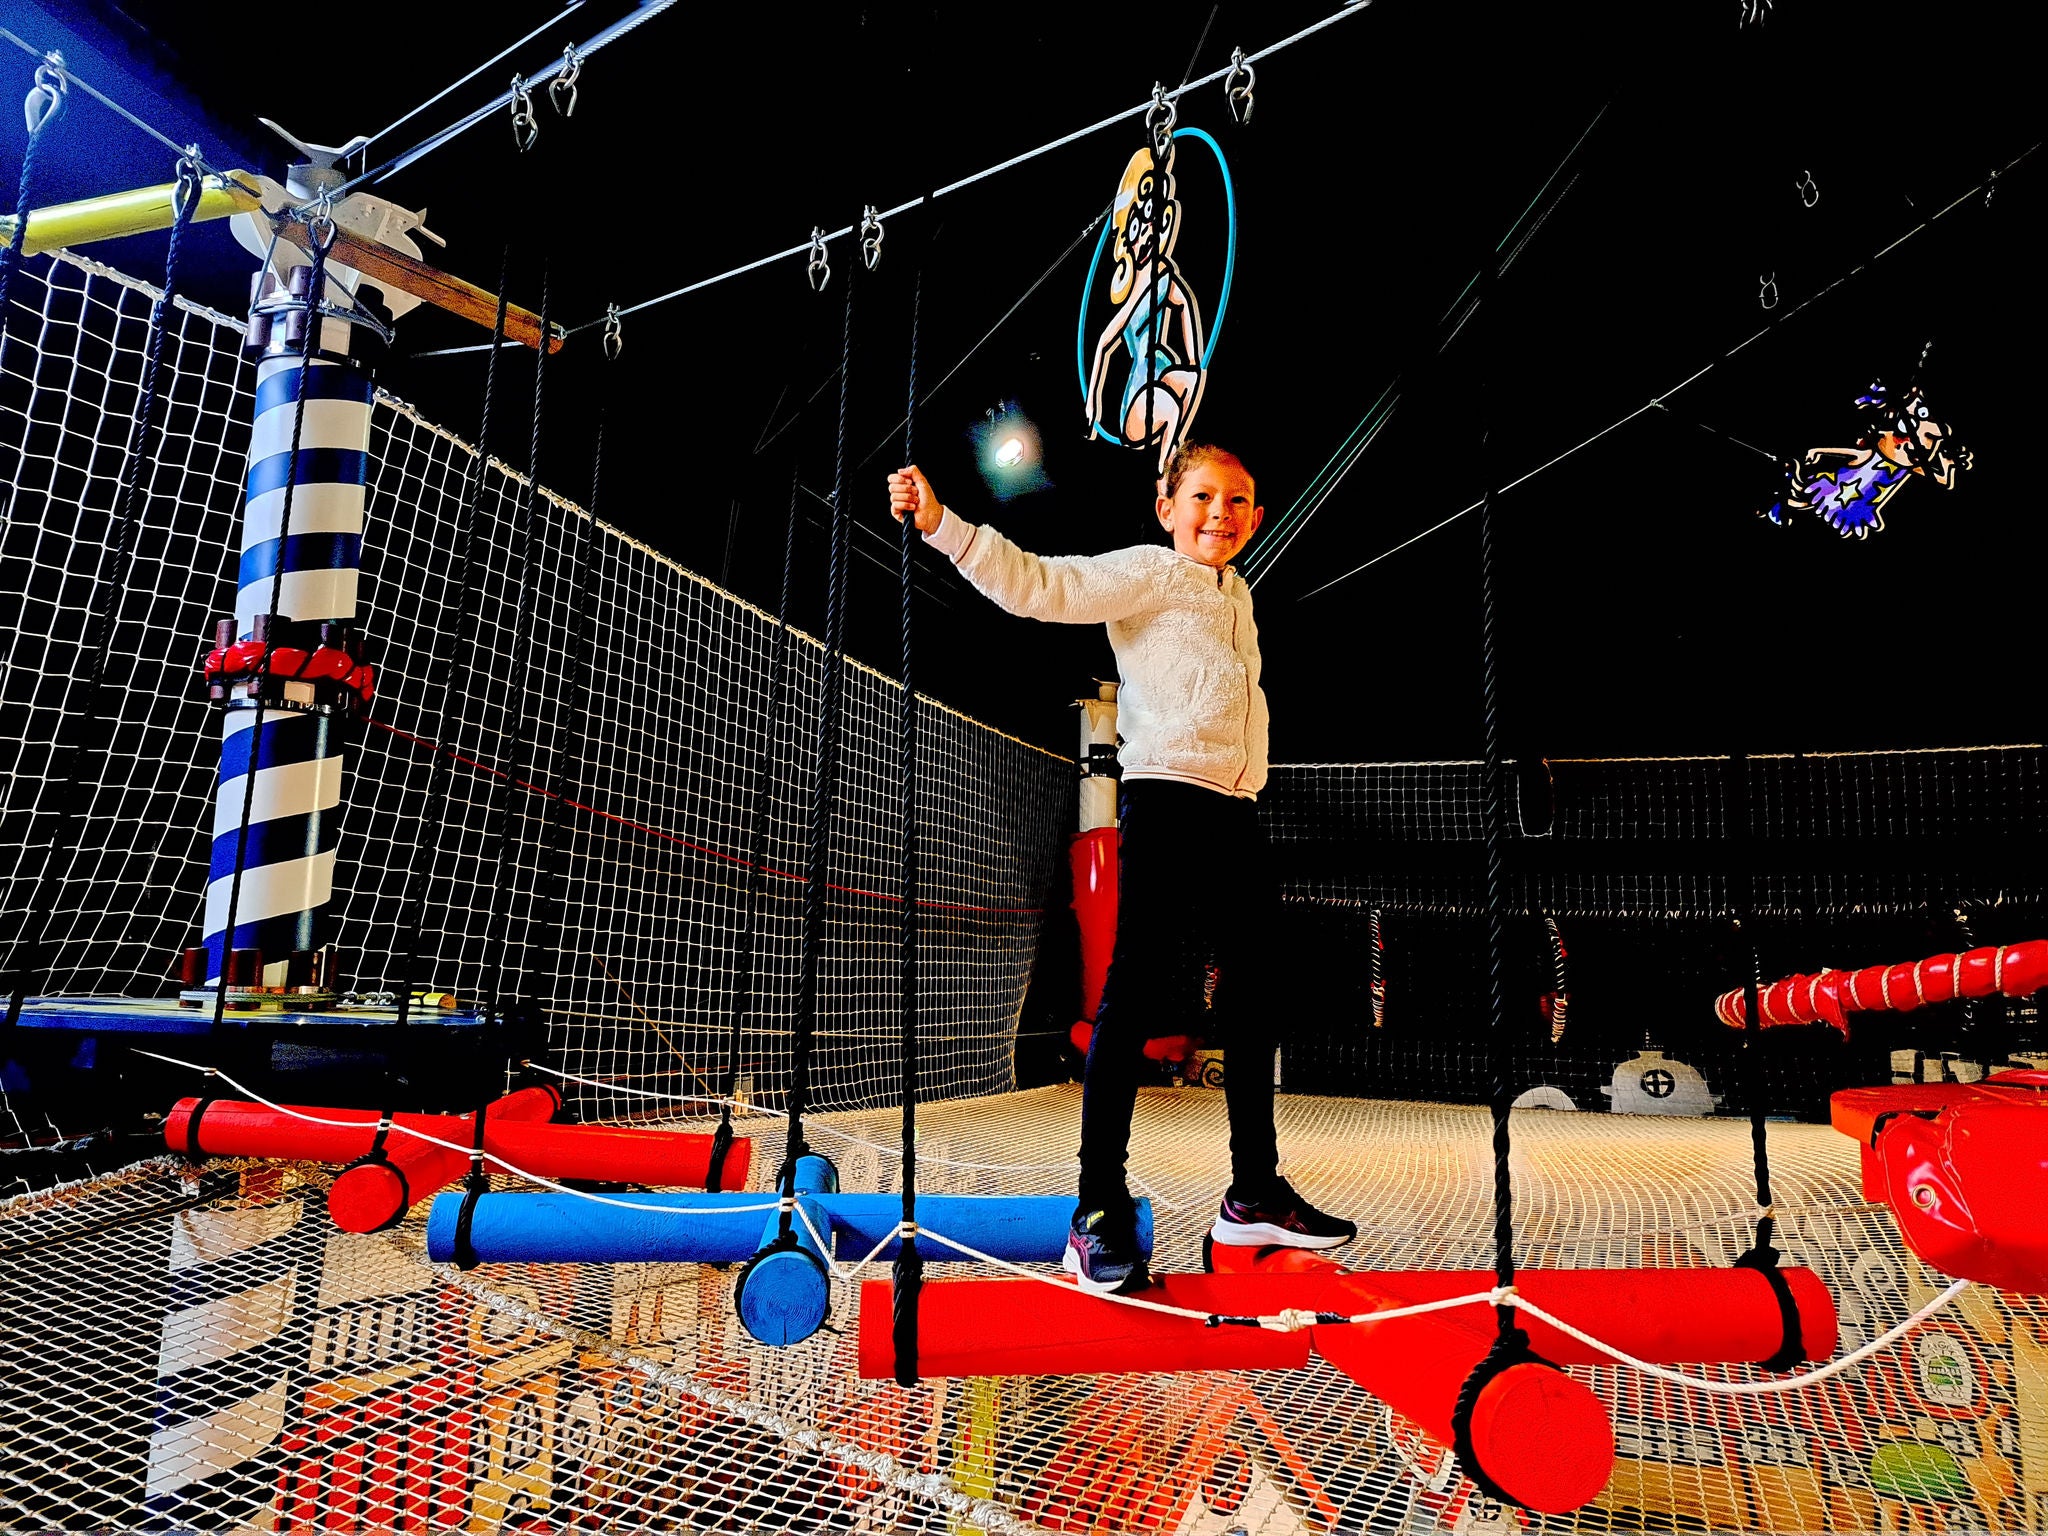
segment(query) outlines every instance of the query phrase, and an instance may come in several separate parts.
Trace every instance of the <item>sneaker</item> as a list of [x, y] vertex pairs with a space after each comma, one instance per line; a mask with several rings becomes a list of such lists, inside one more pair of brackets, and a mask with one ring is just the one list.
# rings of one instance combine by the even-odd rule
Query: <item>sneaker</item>
[[1136, 1245], [1135, 1213], [1098, 1210], [1075, 1212], [1062, 1262], [1063, 1271], [1075, 1276], [1081, 1289], [1097, 1295], [1126, 1294], [1146, 1288], [1150, 1283], [1147, 1261]]
[[1333, 1248], [1355, 1240], [1358, 1231], [1355, 1223], [1323, 1213], [1300, 1196], [1285, 1179], [1277, 1179], [1268, 1194], [1256, 1201], [1239, 1200], [1226, 1193], [1218, 1217], [1209, 1234], [1215, 1244], [1238, 1247], [1272, 1245], [1318, 1250]]

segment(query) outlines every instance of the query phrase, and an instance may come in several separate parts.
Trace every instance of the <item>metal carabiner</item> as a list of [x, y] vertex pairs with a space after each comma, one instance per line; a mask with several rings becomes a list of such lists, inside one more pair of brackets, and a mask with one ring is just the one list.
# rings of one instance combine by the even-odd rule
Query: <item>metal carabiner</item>
[[1155, 162], [1163, 163], [1171, 150], [1173, 131], [1177, 122], [1177, 108], [1161, 83], [1155, 82], [1151, 104], [1146, 108], [1145, 127], [1154, 152]]
[[807, 268], [807, 276], [814, 291], [822, 292], [828, 283], [830, 276], [830, 266], [825, 238], [821, 227], [814, 226], [811, 236], [810, 252]]
[[49, 123], [62, 109], [67, 98], [68, 82], [63, 58], [60, 52], [51, 49], [35, 70], [33, 84], [24, 101], [24, 116], [28, 133], [32, 136]]
[[1780, 296], [1774, 272], [1759, 276], [1760, 289], [1758, 297], [1761, 308], [1767, 311], [1776, 309], [1780, 302]]
[[203, 163], [198, 146], [190, 144], [177, 163], [172, 201], [174, 219], [184, 219], [186, 207], [200, 194]]
[[312, 207], [306, 222], [308, 233], [318, 252], [323, 255], [331, 250], [337, 234], [337, 227], [332, 215], [333, 201], [331, 189], [322, 189]]
[[1804, 206], [1810, 209], [1816, 206], [1820, 198], [1820, 190], [1810, 170], [1803, 170], [1800, 179], [1794, 184]]
[[608, 304], [604, 325], [602, 341], [605, 354], [608, 360], [616, 361], [623, 347], [621, 314], [618, 304]]
[[[1256, 82], [1255, 71], [1245, 58], [1242, 48], [1233, 48], [1230, 70], [1224, 81], [1227, 103], [1235, 121], [1241, 125], [1248, 123], [1252, 115], [1254, 104], [1253, 94]], [[1241, 74], [1243, 78], [1242, 84], [1237, 83]]]
[[1751, 25], [1762, 25], [1772, 8], [1773, 0], [1738, 0], [1738, 29]]
[[875, 270], [880, 260], [885, 232], [877, 211], [873, 205], [865, 205], [860, 224], [860, 243], [864, 265], [869, 272]]
[[555, 110], [565, 119], [572, 117], [577, 103], [577, 88], [584, 59], [573, 44], [564, 47], [563, 68], [549, 84], [548, 93]]
[[522, 75], [515, 74], [511, 81], [512, 129], [518, 151], [524, 153], [531, 150], [538, 137], [538, 125], [528, 84]]

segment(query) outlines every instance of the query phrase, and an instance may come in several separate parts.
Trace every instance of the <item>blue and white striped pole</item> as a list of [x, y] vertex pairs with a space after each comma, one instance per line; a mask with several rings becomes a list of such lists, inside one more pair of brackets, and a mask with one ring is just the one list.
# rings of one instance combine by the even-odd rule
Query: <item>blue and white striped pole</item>
[[[267, 641], [272, 654], [346, 648], [347, 627], [354, 620], [364, 520], [372, 383], [367, 365], [348, 354], [353, 325], [317, 312], [322, 296], [303, 293], [309, 269], [298, 267], [286, 293], [272, 273], [261, 274], [249, 343], [260, 350], [234, 625], [221, 639]], [[336, 710], [337, 684], [280, 677], [281, 666], [259, 664], [250, 676], [215, 689], [226, 709], [205, 911], [205, 982], [214, 985], [231, 953], [230, 984], [332, 991], [332, 966], [323, 956], [338, 832], [345, 720]], [[245, 799], [250, 822], [232, 937], [225, 933]], [[291, 453], [303, 371], [305, 404], [297, 455]], [[258, 689], [269, 689], [258, 740]], [[287, 496], [291, 504], [288, 537], [279, 536]], [[267, 620], [280, 567], [275, 627]], [[257, 776], [252, 800], [245, 779]]]

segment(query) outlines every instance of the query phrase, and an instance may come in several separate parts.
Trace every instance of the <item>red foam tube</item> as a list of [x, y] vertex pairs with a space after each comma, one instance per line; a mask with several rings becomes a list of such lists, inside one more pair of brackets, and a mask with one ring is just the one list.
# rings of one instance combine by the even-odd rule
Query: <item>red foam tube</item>
[[[625, 1127], [538, 1124], [561, 1103], [553, 1088], [525, 1088], [492, 1106], [485, 1118], [485, 1150], [511, 1164], [546, 1177], [637, 1184], [703, 1185], [709, 1170], [711, 1135]], [[345, 1125], [315, 1124], [245, 1101], [219, 1100], [209, 1105], [201, 1119], [200, 1144], [207, 1154], [350, 1163], [368, 1152], [380, 1116], [376, 1111], [291, 1106], [298, 1113]], [[463, 1174], [469, 1157], [396, 1134], [387, 1141], [387, 1153], [396, 1161], [402, 1149], [409, 1160], [403, 1187], [389, 1169], [371, 1165], [350, 1171], [335, 1218], [348, 1231], [374, 1230], [393, 1219], [392, 1206], [409, 1195], [414, 1202]], [[395, 1115], [394, 1124], [466, 1147], [474, 1133], [468, 1116]], [[187, 1098], [174, 1105], [163, 1126], [168, 1148], [189, 1152], [188, 1124], [198, 1100]], [[750, 1162], [751, 1140], [736, 1139], [727, 1155], [723, 1181], [728, 1188], [743, 1185]]]
[[[1292, 1369], [1306, 1366], [1311, 1345], [1308, 1331], [1281, 1333], [1244, 1325], [1210, 1328], [1199, 1322], [1155, 1313], [1031, 1279], [926, 1280], [917, 1299], [919, 1372], [928, 1377], [1065, 1375], [1137, 1371]], [[1173, 1275], [1143, 1293], [1143, 1299], [1202, 1311], [1249, 1315], [1274, 1312], [1287, 1303], [1277, 1299], [1289, 1286], [1285, 1278]], [[859, 1371], [864, 1379], [894, 1376], [893, 1302], [891, 1282], [879, 1280], [862, 1284], [858, 1336]]]
[[[288, 1105], [283, 1113], [252, 1102], [222, 1099], [209, 1103], [201, 1119], [199, 1149], [189, 1146], [189, 1121], [200, 1100], [187, 1097], [176, 1102], [164, 1120], [166, 1147], [177, 1152], [345, 1163], [367, 1154], [381, 1115], [376, 1110]], [[472, 1129], [468, 1117], [400, 1113], [393, 1122], [443, 1139], [468, 1141]], [[524, 1088], [493, 1105], [490, 1116], [517, 1100], [516, 1116], [539, 1110], [539, 1117], [551, 1116], [562, 1101], [551, 1087]], [[344, 1124], [314, 1124], [297, 1116], [310, 1116], [320, 1121]], [[394, 1147], [412, 1138], [393, 1136]]]
[[[1774, 983], [1760, 992], [1760, 1023], [1768, 1027], [1826, 1022], [1847, 1034], [1849, 1012], [1882, 1010], [1911, 1011], [1923, 1005], [1993, 995], [2025, 997], [2048, 986], [2048, 939], [1932, 956], [1918, 962], [1793, 976]], [[1744, 1028], [1748, 1014], [1742, 990], [1726, 992], [1715, 1002], [1716, 1015], [1732, 1028]]]
[[[1518, 1270], [1515, 1287], [1529, 1300], [1621, 1350], [1654, 1363], [1757, 1363], [1777, 1354], [1784, 1327], [1774, 1291], [1764, 1276], [1745, 1268]], [[1318, 1256], [1291, 1249], [1237, 1248], [1215, 1245], [1214, 1262], [1220, 1272], [1303, 1275], [1283, 1305], [1353, 1314], [1446, 1299], [1492, 1288], [1491, 1271], [1408, 1271], [1351, 1273]], [[1805, 1359], [1831, 1359], [1837, 1341], [1837, 1315], [1829, 1288], [1812, 1270], [1787, 1266], [1780, 1268], [1798, 1312]], [[1537, 1353], [1560, 1365], [1613, 1363], [1608, 1357], [1524, 1312], [1518, 1318]], [[1477, 1306], [1441, 1315], [1490, 1333], [1489, 1312]], [[1372, 1324], [1373, 1333], [1391, 1325]]]
[[[386, 1139], [385, 1161], [345, 1166], [329, 1187], [328, 1202], [329, 1215], [340, 1230], [359, 1233], [383, 1230], [402, 1221], [410, 1206], [460, 1179], [468, 1168], [468, 1155], [397, 1133]], [[545, 1122], [560, 1109], [560, 1093], [549, 1087], [527, 1087], [494, 1101], [486, 1109], [487, 1133], [494, 1122]], [[472, 1116], [455, 1117], [460, 1136], [442, 1135], [442, 1139], [466, 1143], [473, 1139]], [[210, 1128], [211, 1111], [202, 1121], [202, 1140]]]

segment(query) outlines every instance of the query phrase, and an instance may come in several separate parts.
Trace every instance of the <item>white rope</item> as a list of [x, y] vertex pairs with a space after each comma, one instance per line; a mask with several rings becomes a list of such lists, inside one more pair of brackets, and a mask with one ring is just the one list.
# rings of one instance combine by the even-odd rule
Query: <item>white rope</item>
[[[882, 222], [917, 208], [927, 202], [965, 189], [1003, 172], [1067, 146], [1100, 131], [1143, 114], [1154, 106], [1150, 96], [1143, 102], [933, 190], [928, 197], [914, 198], [879, 213]], [[814, 249], [808, 238], [801, 243], [619, 310], [620, 316], [632, 314]], [[1243, 63], [1256, 63], [1370, 8], [1374, 0], [1352, 0], [1340, 9], [1261, 50], [1245, 56]], [[1169, 101], [1224, 79], [1237, 66], [1233, 63], [1164, 93]], [[822, 234], [826, 243], [854, 234], [853, 224]], [[570, 328], [565, 334], [572, 335], [605, 323], [605, 316]]]
[[1974, 1283], [1966, 1279], [1953, 1281], [1939, 1296], [1894, 1327], [1846, 1355], [1813, 1370], [1791, 1377], [1759, 1381], [1728, 1383], [1688, 1375], [1637, 1358], [1555, 1317], [1540, 1306], [1516, 1296], [1509, 1303], [1612, 1359], [1643, 1374], [1709, 1394], [1723, 1396], [1759, 1396], [1793, 1391], [1831, 1378], [1888, 1347], [1941, 1311]]
[[[522, 1065], [562, 1081], [657, 1101], [722, 1105], [752, 1113], [786, 1119], [787, 1112], [716, 1095], [676, 1094], [627, 1086], [569, 1073], [529, 1060]], [[987, 1172], [1039, 1172], [1071, 1170], [1072, 1160], [1030, 1163], [989, 1163], [918, 1153], [917, 1163]], [[900, 1145], [877, 1142], [829, 1124], [821, 1124], [810, 1128], [887, 1156], [901, 1157]], [[1187, 1208], [1160, 1195], [1139, 1176], [1132, 1173], [1129, 1180], [1162, 1209], [1173, 1212]]]
[[[571, 1188], [469, 1145], [455, 1143], [395, 1122], [391, 1130], [422, 1142], [462, 1154], [466, 1158], [479, 1157], [507, 1173], [557, 1193], [616, 1208], [677, 1216], [713, 1216], [777, 1211], [779, 1203], [771, 1199], [755, 1205], [730, 1205], [713, 1208], [687, 1208], [625, 1200]], [[374, 1131], [374, 1122], [327, 1119], [270, 1101], [221, 1070], [133, 1047], [136, 1054], [203, 1073], [228, 1085], [248, 1100], [295, 1120], [324, 1127]]]

